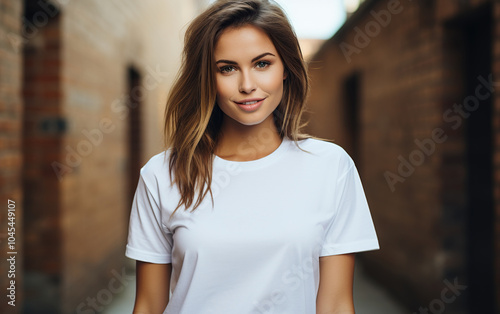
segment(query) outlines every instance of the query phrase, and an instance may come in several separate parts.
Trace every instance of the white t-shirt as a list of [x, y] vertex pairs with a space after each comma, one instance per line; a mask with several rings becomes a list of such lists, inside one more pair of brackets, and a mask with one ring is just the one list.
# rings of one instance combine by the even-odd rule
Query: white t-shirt
[[310, 138], [299, 142], [300, 147], [312, 153], [307, 153], [297, 148], [294, 142], [286, 138], [273, 153], [254, 161], [231, 161], [215, 156], [213, 168], [214, 209], [209, 195], [193, 213], [180, 207], [170, 221], [169, 217], [179, 200], [178, 188], [170, 185], [167, 155], [165, 151], [154, 156], [143, 166], [132, 206], [126, 256], [133, 259], [154, 263], [172, 263], [170, 300], [163, 314], [204, 314], [315, 313], [316, 299], [319, 283], [319, 257], [379, 249], [377, 237], [359, 176], [352, 160], [339, 145]]

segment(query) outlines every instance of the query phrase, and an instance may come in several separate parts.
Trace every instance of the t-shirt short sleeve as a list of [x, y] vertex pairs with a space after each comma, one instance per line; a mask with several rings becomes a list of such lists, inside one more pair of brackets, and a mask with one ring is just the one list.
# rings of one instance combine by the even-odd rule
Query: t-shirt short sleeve
[[344, 162], [346, 171], [337, 178], [336, 186], [333, 216], [328, 225], [322, 247], [320, 252], [320, 256], [345, 254], [379, 249], [378, 241], [370, 212], [358, 172], [351, 158], [345, 155]]
[[[147, 184], [148, 180], [146, 173], [142, 167], [136, 191], [133, 200], [130, 217], [128, 238], [125, 255], [129, 258], [152, 263], [165, 264], [171, 263], [172, 235], [162, 223], [161, 214], [161, 209], [158, 201], [157, 188], [150, 189]], [[153, 183], [157, 180], [149, 180]]]

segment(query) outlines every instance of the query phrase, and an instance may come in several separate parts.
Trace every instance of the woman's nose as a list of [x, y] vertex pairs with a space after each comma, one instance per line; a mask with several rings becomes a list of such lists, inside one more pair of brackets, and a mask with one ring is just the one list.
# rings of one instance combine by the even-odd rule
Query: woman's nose
[[252, 73], [242, 71], [241, 73], [240, 80], [240, 84], [239, 89], [240, 93], [244, 93], [248, 94], [255, 90], [256, 86], [255, 81], [251, 74]]

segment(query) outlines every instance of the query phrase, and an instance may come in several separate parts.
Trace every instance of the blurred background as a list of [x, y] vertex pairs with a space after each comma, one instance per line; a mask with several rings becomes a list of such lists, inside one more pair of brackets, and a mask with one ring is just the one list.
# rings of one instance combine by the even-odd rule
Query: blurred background
[[[349, 152], [359, 169], [382, 250], [358, 254], [355, 287], [357, 313], [500, 313], [500, 92], [500, 0], [280, 0], [298, 34], [311, 76], [311, 94], [308, 101], [308, 133], [333, 140]], [[0, 313], [131, 313], [134, 295], [134, 262], [124, 256], [130, 208], [140, 169], [150, 157], [162, 151], [163, 111], [168, 91], [179, 67], [184, 32], [189, 22], [209, 4], [210, 0], [0, 0], [0, 198], [3, 203], [0, 213], [0, 295]]]

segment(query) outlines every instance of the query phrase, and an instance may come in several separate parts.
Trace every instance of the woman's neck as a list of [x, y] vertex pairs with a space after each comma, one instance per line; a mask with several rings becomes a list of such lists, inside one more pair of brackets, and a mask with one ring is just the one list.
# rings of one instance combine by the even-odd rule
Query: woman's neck
[[215, 151], [215, 155], [223, 159], [234, 161], [249, 161], [259, 159], [270, 154], [280, 146], [282, 140], [275, 125], [273, 115], [271, 115], [258, 125], [246, 126], [224, 115], [221, 131]]

